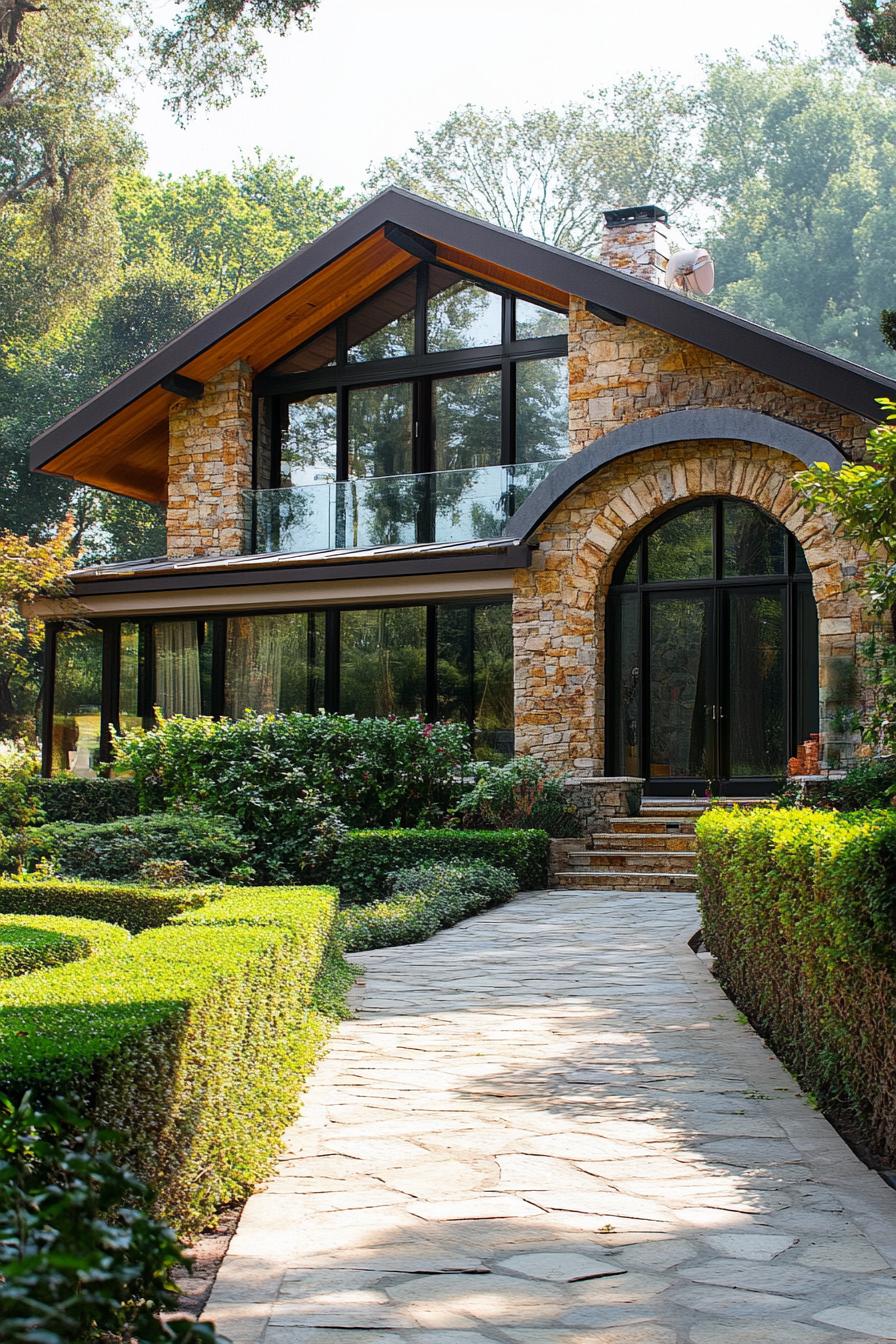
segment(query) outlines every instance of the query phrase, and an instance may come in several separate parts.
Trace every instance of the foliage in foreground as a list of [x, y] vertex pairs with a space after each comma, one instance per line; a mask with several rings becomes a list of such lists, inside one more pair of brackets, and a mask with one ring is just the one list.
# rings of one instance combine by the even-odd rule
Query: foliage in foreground
[[722, 985], [806, 1088], [890, 1167], [896, 1160], [896, 816], [891, 812], [845, 813], [759, 809], [748, 812], [709, 811], [697, 825], [698, 869], [704, 940], [714, 955]]
[[569, 802], [560, 777], [553, 776], [543, 762], [533, 756], [520, 756], [499, 766], [482, 763], [473, 766], [474, 785], [458, 801], [455, 812], [462, 825], [475, 829], [491, 828], [538, 829], [553, 837], [574, 837], [581, 834], [581, 826], [575, 809]]
[[331, 888], [207, 889], [204, 904], [184, 911], [165, 926], [148, 929], [104, 955], [0, 982], [0, 1088], [15, 1098], [30, 1090], [40, 1101], [66, 1094], [90, 1120], [121, 1135], [117, 1153], [157, 1192], [155, 1212], [186, 1236], [204, 1227], [215, 1209], [247, 1193], [272, 1160], [326, 1029], [312, 1002], [315, 980], [330, 949], [337, 897]]
[[133, 933], [164, 925], [177, 914], [203, 905], [220, 892], [220, 888], [205, 886], [160, 888], [145, 881], [130, 883], [113, 883], [101, 880], [84, 880], [45, 876], [41, 874], [27, 874], [22, 877], [0, 878], [0, 911], [13, 915], [33, 915], [75, 916], [119, 925]]
[[184, 863], [187, 879], [197, 882], [218, 879], [237, 881], [252, 877], [252, 846], [233, 819], [187, 811], [143, 815], [95, 824], [84, 822], [56, 822], [29, 831], [25, 850], [29, 869], [41, 860], [61, 875], [88, 878], [98, 873], [108, 880], [135, 880], [146, 864], [172, 860]]
[[472, 915], [508, 900], [517, 892], [517, 881], [511, 872], [474, 859], [465, 863], [433, 863], [399, 871], [390, 876], [388, 885], [390, 893], [386, 899], [362, 906], [352, 906], [340, 914], [340, 930], [346, 951], [350, 952], [423, 941], [436, 932]]
[[361, 904], [378, 900], [387, 889], [390, 875], [405, 867], [440, 861], [483, 861], [495, 869], [511, 871], [519, 890], [533, 890], [546, 886], [549, 838], [545, 832], [536, 830], [458, 831], [443, 829], [414, 828], [406, 829], [352, 831], [345, 837], [334, 858], [330, 869], [332, 880], [339, 886], [342, 904]]
[[112, 1136], [84, 1125], [69, 1106], [57, 1100], [40, 1108], [27, 1095], [16, 1104], [0, 1096], [0, 1335], [6, 1344], [80, 1344], [101, 1339], [125, 1339], [147, 1344], [177, 1341], [181, 1344], [212, 1344], [218, 1338], [213, 1327], [182, 1318], [163, 1322], [160, 1315], [177, 1309], [177, 1293], [171, 1275], [186, 1259], [171, 1230], [144, 1211], [150, 1196], [146, 1186], [111, 1157]]

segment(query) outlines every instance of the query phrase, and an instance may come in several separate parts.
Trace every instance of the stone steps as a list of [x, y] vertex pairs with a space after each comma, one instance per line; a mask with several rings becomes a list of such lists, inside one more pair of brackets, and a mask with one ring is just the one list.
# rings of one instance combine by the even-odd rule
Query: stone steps
[[715, 799], [710, 803], [701, 799], [668, 799], [648, 798], [643, 801], [639, 815], [632, 817], [610, 817], [605, 830], [596, 831], [582, 843], [568, 842], [555, 858], [554, 885], [589, 890], [673, 891], [690, 892], [696, 890], [696, 822], [709, 806], [750, 806], [766, 800], [756, 799]]

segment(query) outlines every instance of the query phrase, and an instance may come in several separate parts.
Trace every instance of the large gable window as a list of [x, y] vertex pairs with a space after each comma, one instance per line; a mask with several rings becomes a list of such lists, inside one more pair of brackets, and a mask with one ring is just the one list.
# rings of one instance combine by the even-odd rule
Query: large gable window
[[[557, 460], [568, 455], [567, 312], [533, 302], [439, 265], [422, 263], [265, 371], [255, 382], [265, 425], [270, 425], [272, 450], [259, 456], [258, 487], [270, 489], [448, 471], [472, 471]], [[419, 504], [423, 513], [432, 508], [435, 486]], [[313, 514], [313, 500], [302, 507]], [[398, 484], [390, 491], [408, 494]]]

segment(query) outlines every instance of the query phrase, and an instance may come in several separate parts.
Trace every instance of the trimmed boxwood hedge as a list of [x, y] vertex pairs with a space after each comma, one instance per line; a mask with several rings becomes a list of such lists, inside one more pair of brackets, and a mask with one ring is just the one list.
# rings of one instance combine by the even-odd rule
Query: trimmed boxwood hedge
[[163, 925], [182, 911], [202, 906], [222, 888], [204, 886], [160, 888], [138, 883], [117, 883], [26, 875], [21, 878], [0, 878], [0, 912], [12, 914], [69, 915], [121, 925], [132, 933]]
[[896, 1165], [896, 815], [888, 811], [849, 814], [795, 810], [759, 809], [747, 812], [709, 811], [697, 825], [698, 872], [704, 937], [724, 987], [807, 1090], [859, 1140], [891, 1166]]
[[126, 942], [129, 936], [126, 930], [117, 925], [89, 919], [41, 915], [0, 915], [0, 978], [25, 974], [42, 967], [65, 964], [98, 953], [108, 953]]
[[466, 862], [481, 859], [494, 867], [508, 869], [514, 874], [518, 890], [532, 890], [547, 886], [549, 838], [544, 831], [535, 830], [464, 831], [460, 830], [418, 828], [408, 829], [351, 831], [342, 841], [329, 870], [339, 888], [343, 904], [361, 904], [381, 899], [386, 892], [389, 873], [436, 860]]
[[33, 795], [41, 807], [47, 822], [65, 821], [101, 823], [136, 814], [141, 810], [135, 781], [128, 779], [87, 778], [62, 774], [46, 778], [35, 776], [31, 782]]
[[425, 865], [393, 874], [388, 882], [392, 893], [386, 900], [351, 907], [341, 912], [339, 920], [340, 933], [347, 953], [423, 941], [441, 929], [511, 898], [517, 890], [517, 881], [510, 871], [479, 861]]
[[156, 1212], [187, 1237], [205, 1226], [216, 1208], [248, 1193], [278, 1150], [282, 1131], [294, 1115], [298, 1090], [313, 1062], [323, 1029], [311, 1006], [314, 983], [327, 954], [337, 904], [336, 893], [329, 888], [225, 889], [220, 900], [165, 927], [146, 930], [106, 956], [40, 971], [0, 985], [0, 1089], [15, 1097], [30, 1089], [39, 1101], [63, 1092], [94, 1121], [122, 1135], [121, 1157], [157, 1191]]

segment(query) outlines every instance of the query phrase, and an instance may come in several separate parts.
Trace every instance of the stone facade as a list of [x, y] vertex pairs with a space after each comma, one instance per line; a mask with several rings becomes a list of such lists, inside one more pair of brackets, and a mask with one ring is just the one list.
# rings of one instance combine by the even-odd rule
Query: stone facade
[[583, 301], [576, 299], [571, 304], [569, 328], [570, 434], [571, 451], [580, 451], [595, 439], [629, 421], [687, 407], [733, 407], [763, 412], [829, 437], [851, 458], [861, 453], [871, 424], [851, 413], [712, 352], [631, 320], [623, 326], [613, 326], [588, 312]]
[[203, 397], [197, 401], [180, 399], [172, 406], [169, 419], [169, 477], [166, 522], [168, 555], [174, 558], [239, 554], [246, 549], [249, 538], [249, 517], [243, 492], [253, 484], [252, 371], [246, 363], [238, 362], [227, 367], [206, 384]]
[[643, 450], [612, 462], [575, 490], [541, 526], [531, 568], [517, 572], [513, 605], [517, 751], [536, 755], [559, 768], [600, 775], [604, 769], [605, 669], [605, 602], [614, 567], [627, 546], [651, 520], [675, 505], [703, 496], [727, 495], [755, 502], [790, 530], [802, 545], [812, 576], [819, 617], [822, 732], [831, 735], [830, 701], [839, 696], [843, 663], [854, 665], [857, 641], [867, 629], [867, 618], [853, 584], [862, 558], [837, 535], [832, 519], [808, 514], [794, 493], [790, 478], [803, 465], [782, 452], [759, 445], [722, 441]]

